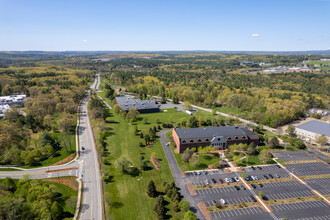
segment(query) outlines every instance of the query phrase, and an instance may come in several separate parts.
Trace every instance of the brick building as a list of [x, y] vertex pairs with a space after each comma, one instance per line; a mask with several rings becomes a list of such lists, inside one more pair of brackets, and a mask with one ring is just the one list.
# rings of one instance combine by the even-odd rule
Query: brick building
[[239, 127], [235, 126], [226, 126], [224, 127], [215, 127], [193, 128], [186, 128], [182, 129], [177, 127], [173, 129], [173, 138], [176, 145], [175, 152], [180, 153], [184, 152], [187, 148], [213, 146], [217, 149], [221, 150], [225, 150], [229, 145], [242, 143], [245, 144], [249, 144], [253, 142], [257, 146], [259, 142], [259, 135], [250, 128]]

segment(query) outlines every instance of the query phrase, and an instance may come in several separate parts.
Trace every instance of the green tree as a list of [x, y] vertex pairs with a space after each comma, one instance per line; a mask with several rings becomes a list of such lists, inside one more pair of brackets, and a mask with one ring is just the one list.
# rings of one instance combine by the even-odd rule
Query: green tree
[[186, 101], [184, 104], [184, 109], [186, 110], [190, 110], [192, 107], [190, 103], [191, 102]]
[[300, 138], [295, 138], [293, 141], [293, 146], [294, 146], [299, 149], [305, 149], [306, 147], [306, 146], [303, 140], [299, 139]]
[[141, 162], [141, 168], [144, 172], [145, 171], [148, 169], [148, 165], [147, 161], [143, 160]]
[[145, 124], [148, 124], [148, 122], [147, 118], [144, 117], [142, 121], [144, 125]]
[[270, 162], [271, 158], [271, 156], [270, 152], [266, 149], [265, 149], [261, 151], [259, 155], [259, 159], [264, 163], [266, 163]]
[[272, 137], [268, 144], [269, 147], [272, 148], [278, 148], [279, 146], [279, 142], [277, 137], [273, 137], [273, 139]]
[[247, 176], [247, 175], [244, 171], [241, 175], [241, 177], [245, 179]]
[[156, 187], [153, 181], [151, 180], [148, 185], [147, 192], [148, 196], [150, 197], [154, 197], [158, 194], [157, 193]]
[[181, 200], [179, 204], [180, 210], [184, 212], [187, 212], [190, 208], [190, 203], [186, 200]]
[[120, 167], [122, 173], [124, 173], [124, 174], [129, 172], [129, 168], [131, 164], [132, 163], [128, 160], [127, 159], [126, 157], [120, 157], [122, 158], [118, 159], [117, 163], [118, 167]]
[[195, 152], [195, 155], [194, 153], [190, 159], [189, 158], [189, 163], [195, 168], [197, 168], [200, 164], [200, 158]]
[[290, 135], [288, 136], [295, 137], [295, 127], [293, 125], [289, 125], [286, 130], [286, 132]]
[[315, 141], [322, 146], [326, 145], [328, 141], [328, 139], [324, 134], [322, 135], [317, 138], [316, 139]]
[[177, 212], [180, 211], [178, 202], [176, 201], [175, 201], [172, 203], [173, 211]]
[[157, 214], [157, 218], [160, 220], [165, 218], [166, 211], [165, 210], [164, 203], [164, 199], [162, 195], [159, 195], [157, 198], [156, 203], [154, 209], [154, 210]]
[[120, 113], [121, 109], [119, 105], [117, 104], [116, 103], [113, 107], [115, 113], [118, 114]]
[[258, 194], [261, 199], [264, 198], [264, 195], [262, 191], [259, 191]]
[[50, 212], [51, 212], [52, 219], [61, 219], [63, 212], [63, 207], [56, 201], [54, 202], [52, 203], [54, 204], [52, 204]]
[[190, 149], [187, 149], [183, 152], [182, 157], [182, 161], [187, 162], [188, 162], [192, 155], [193, 155], [194, 151]]
[[197, 217], [192, 211], [188, 210], [189, 211], [185, 212], [184, 216], [184, 220], [197, 220]]

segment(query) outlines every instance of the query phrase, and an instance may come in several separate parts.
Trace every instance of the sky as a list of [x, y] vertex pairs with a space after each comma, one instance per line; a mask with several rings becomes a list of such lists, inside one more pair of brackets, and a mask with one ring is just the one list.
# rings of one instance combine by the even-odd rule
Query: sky
[[88, 0], [0, 0], [0, 51], [7, 50], [23, 51], [30, 50], [63, 51], [77, 50], [82, 51], [108, 50], [113, 51], [158, 51], [181, 50], [272, 51], [287, 51], [326, 50], [330, 49], [330, 0], [115, 0]]

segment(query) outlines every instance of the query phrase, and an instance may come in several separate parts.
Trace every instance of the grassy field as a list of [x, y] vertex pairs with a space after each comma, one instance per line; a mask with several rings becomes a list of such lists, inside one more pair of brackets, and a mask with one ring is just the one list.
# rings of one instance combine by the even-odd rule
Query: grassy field
[[230, 107], [216, 107], [215, 109], [220, 112], [222, 112], [228, 114], [237, 116], [244, 113], [244, 112], [239, 109]]
[[[112, 117], [107, 118], [107, 127], [108, 131], [107, 144], [106, 159], [110, 161], [111, 165], [102, 164], [102, 172], [109, 172], [111, 176], [112, 182], [104, 184], [104, 191], [106, 207], [107, 219], [156, 219], [156, 215], [153, 209], [156, 199], [148, 197], [146, 193], [147, 186], [150, 180], [154, 181], [156, 186], [159, 191], [163, 191], [162, 183], [167, 182], [174, 181], [161, 145], [158, 139], [150, 148], [143, 147], [139, 147], [139, 142], [145, 142], [138, 135], [134, 134], [134, 127], [137, 126], [140, 132], [147, 133], [150, 127], [157, 126], [156, 119], [160, 118], [160, 123], [179, 122], [190, 117], [187, 113], [179, 112], [175, 109], [167, 109], [169, 110], [158, 113], [141, 114], [139, 121], [132, 125], [119, 115], [113, 114]], [[148, 162], [149, 170], [140, 173], [138, 176], [134, 177], [121, 173], [116, 162], [119, 158], [124, 157], [131, 161], [133, 166], [140, 168], [140, 157], [143, 156]], [[168, 210], [167, 215], [175, 219], [183, 219], [183, 213], [172, 211], [172, 202], [167, 205]], [[157, 170], [150, 161], [151, 154], [155, 153], [161, 164], [160, 168]], [[142, 118], [147, 118], [148, 124], [142, 124]], [[170, 201], [166, 196], [165, 200]]]
[[18, 169], [10, 168], [0, 168], [0, 171], [20, 171]]

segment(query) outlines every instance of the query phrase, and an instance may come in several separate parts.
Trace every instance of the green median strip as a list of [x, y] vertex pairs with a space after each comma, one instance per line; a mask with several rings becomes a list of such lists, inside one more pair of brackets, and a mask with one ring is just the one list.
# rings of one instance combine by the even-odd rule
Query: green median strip
[[323, 175], [319, 175], [305, 176], [299, 176], [300, 179], [308, 180], [309, 179], [317, 179], [326, 178], [330, 178], [330, 174], [325, 174]]
[[0, 168], [0, 171], [20, 171], [20, 170], [13, 168]]
[[322, 198], [318, 196], [312, 196], [308, 197], [304, 197], [290, 198], [285, 199], [269, 200], [264, 202], [268, 205], [275, 205], [291, 203], [305, 202], [312, 201], [317, 201], [322, 200]]
[[219, 203], [214, 206], [207, 207], [208, 211], [213, 212], [224, 211], [228, 210], [239, 209], [255, 207], [259, 207], [259, 203], [257, 202], [251, 202], [247, 203], [241, 202], [243, 203], [233, 204], [228, 205], [230, 204], [223, 205], [219, 204]]

